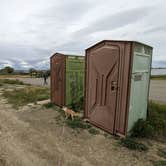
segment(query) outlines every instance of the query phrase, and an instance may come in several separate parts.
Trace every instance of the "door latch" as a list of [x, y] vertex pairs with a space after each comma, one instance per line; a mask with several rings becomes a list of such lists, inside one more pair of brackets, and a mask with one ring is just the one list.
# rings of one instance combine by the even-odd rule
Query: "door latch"
[[112, 81], [111, 84], [111, 91], [115, 91], [118, 90], [118, 85], [117, 81]]

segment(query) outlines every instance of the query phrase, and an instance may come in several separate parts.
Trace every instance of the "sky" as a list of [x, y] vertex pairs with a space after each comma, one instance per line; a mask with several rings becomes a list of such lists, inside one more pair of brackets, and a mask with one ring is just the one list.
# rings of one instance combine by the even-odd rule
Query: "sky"
[[34, 64], [42, 68], [49, 64], [49, 58], [53, 53], [58, 52], [84, 55], [84, 50], [89, 47], [98, 42], [105, 39], [122, 40], [136, 40], [150, 45], [154, 47], [153, 62], [153, 67], [166, 67], [166, 45], [165, 47], [166, 39], [166, 0], [116, 0], [109, 0], [105, 1], [101, 0], [0, 0], [0, 68], [1, 68], [7, 65], [16, 67], [17, 68], [28, 68], [33, 67]]

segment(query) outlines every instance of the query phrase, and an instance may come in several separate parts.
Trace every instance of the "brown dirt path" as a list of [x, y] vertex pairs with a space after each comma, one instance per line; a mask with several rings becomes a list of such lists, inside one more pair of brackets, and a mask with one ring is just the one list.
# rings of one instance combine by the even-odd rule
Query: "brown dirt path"
[[[110, 136], [106, 137], [101, 134], [96, 135], [92, 135], [85, 130], [79, 130], [79, 132], [75, 130], [71, 129], [66, 126], [61, 126], [56, 123], [56, 118], [59, 114], [55, 110], [49, 109], [45, 109], [38, 105], [34, 106], [26, 106], [18, 110], [14, 110], [9, 104], [7, 104], [5, 99], [0, 95], [0, 166], [144, 166], [149, 166], [153, 164], [149, 161], [151, 160], [159, 159], [156, 155], [156, 149], [161, 146], [165, 146], [165, 145], [151, 141], [150, 146], [150, 150], [147, 152], [143, 152], [131, 151], [125, 148], [118, 145], [117, 141], [114, 137]], [[1, 87], [0, 93], [3, 91]]]

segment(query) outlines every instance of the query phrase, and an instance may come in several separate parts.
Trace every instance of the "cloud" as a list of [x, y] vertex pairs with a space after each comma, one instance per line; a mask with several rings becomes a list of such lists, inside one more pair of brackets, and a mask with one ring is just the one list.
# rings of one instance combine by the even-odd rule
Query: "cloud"
[[[1, 0], [0, 5], [0, 20], [1, 24], [0, 29], [0, 63], [4, 60], [10, 60], [16, 66], [21, 66], [28, 67], [29, 64], [33, 64], [35, 63], [42, 67], [45, 64], [45, 60], [42, 61], [43, 58], [49, 58], [53, 53], [58, 51], [66, 53], [79, 54], [83, 55], [85, 49], [99, 41], [105, 39], [113, 39], [136, 40], [147, 43], [154, 46], [154, 61], [160, 60], [161, 61], [165, 59], [165, 51], [166, 35], [165, 28], [166, 26], [164, 21], [166, 14], [166, 0], [157, 0], [153, 1], [149, 0], [128, 0], [118, 1], [110, 0], [103, 3], [103, 0], [83, 0], [85, 1], [72, 0], [68, 1], [64, 0], [59, 1], [51, 0], [30, 0], [26, 1], [18, 0]], [[21, 64], [21, 61], [13, 62], [16, 60], [20, 60], [28, 64]]]
[[151, 9], [151, 7], [141, 7], [143, 8], [128, 9], [130, 10], [122, 11], [112, 15], [108, 15], [108, 16], [99, 20], [98, 20], [92, 24], [88, 27], [81, 30], [76, 33], [78, 35], [87, 35], [93, 33], [102, 31], [113, 30], [124, 27], [125, 26], [129, 24], [132, 24], [143, 19], [143, 18], [147, 16]]
[[163, 26], [156, 26], [148, 29], [143, 32], [147, 34], [148, 33], [162, 32], [166, 33], [166, 25], [161, 25]]
[[3, 67], [8, 66], [12, 67], [17, 70], [29, 70], [30, 68], [41, 69], [46, 69], [46, 70], [50, 68], [50, 65], [49, 58], [42, 58], [42, 59], [26, 60], [27, 61], [23, 60], [12, 59], [6, 60], [1, 60], [0, 63], [0, 68], [5, 68]]
[[1, 43], [0, 44], [0, 58], [2, 59], [6, 58], [9, 59], [13, 58], [14, 59], [25, 59], [23, 60], [31, 59], [42, 58], [40, 57], [49, 56], [51, 53], [52, 52], [46, 49], [38, 48], [31, 46], [23, 45], [9, 44], [3, 43], [5, 44]]

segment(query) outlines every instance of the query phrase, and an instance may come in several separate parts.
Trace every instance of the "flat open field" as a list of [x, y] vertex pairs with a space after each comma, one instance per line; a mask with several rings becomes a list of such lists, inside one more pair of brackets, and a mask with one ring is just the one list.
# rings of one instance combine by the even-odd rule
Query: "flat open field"
[[[150, 87], [149, 99], [152, 100], [163, 103], [166, 103], [166, 80], [151, 80]], [[25, 83], [30, 83], [28, 84], [43, 86], [43, 78], [31, 78], [18, 77], [14, 78], [9, 78], [12, 79], [19, 79], [19, 80], [24, 82]], [[45, 86], [49, 87], [50, 83], [50, 79], [47, 80], [48, 84], [48, 85]]]

